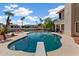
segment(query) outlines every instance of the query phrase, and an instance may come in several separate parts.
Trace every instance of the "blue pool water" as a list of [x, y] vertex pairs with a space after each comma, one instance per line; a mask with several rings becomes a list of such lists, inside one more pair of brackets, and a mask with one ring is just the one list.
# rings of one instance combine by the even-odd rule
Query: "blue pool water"
[[61, 38], [61, 37], [55, 34], [52, 34], [48, 32], [35, 32], [33, 33], [29, 33], [27, 36], [20, 39], [9, 44], [8, 47], [8, 48], [12, 50], [17, 50], [17, 51], [21, 50], [19, 51], [30, 52], [35, 52], [36, 50], [37, 42], [41, 42], [40, 41], [44, 42], [45, 50], [47, 52], [55, 50], [61, 47], [61, 45], [62, 45], [60, 40]]

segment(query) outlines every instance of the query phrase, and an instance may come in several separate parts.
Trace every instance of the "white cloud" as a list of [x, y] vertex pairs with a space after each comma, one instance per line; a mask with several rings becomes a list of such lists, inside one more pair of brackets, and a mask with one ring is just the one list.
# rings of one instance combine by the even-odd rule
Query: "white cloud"
[[9, 6], [3, 6], [6, 8], [2, 11], [14, 10]]
[[22, 7], [21, 7], [16, 10], [14, 12], [16, 16], [26, 16], [30, 14], [31, 12], [32, 14], [32, 10], [27, 9]]
[[6, 16], [2, 16], [2, 18], [6, 19], [8, 17]]
[[49, 16], [54, 17], [58, 16], [56, 14], [56, 13], [63, 8], [65, 7], [62, 5], [59, 6], [53, 9], [48, 10], [49, 14]]
[[31, 21], [38, 21], [39, 18], [36, 16], [27, 16], [26, 19], [29, 19]]
[[[32, 25], [30, 24], [36, 24], [36, 20], [39, 24], [39, 18], [36, 16], [27, 16], [23, 22], [24, 25], [30, 25], [28, 24]], [[20, 20], [17, 20], [15, 24], [22, 25], [22, 20], [18, 19]]]
[[0, 16], [0, 20], [2, 20], [2, 18], [4, 17]]
[[23, 25], [30, 25], [32, 23], [28, 22]]
[[13, 8], [17, 8], [19, 6], [15, 4], [11, 4], [10, 7]]
[[0, 23], [6, 24], [6, 20], [7, 16], [0, 16]]
[[2, 21], [3, 17], [1, 15], [0, 17], [0, 23], [2, 23]]
[[4, 6], [5, 9], [2, 11], [6, 11], [13, 10], [19, 6], [15, 4], [11, 4], [7, 6]]
[[26, 16], [33, 12], [33, 11], [23, 7], [17, 7], [19, 6], [15, 4], [11, 4], [7, 6], [4, 6], [5, 9], [2, 11], [10, 11], [14, 13], [16, 17], [17, 16]]
[[22, 21], [21, 20], [17, 20], [15, 24], [22, 25]]
[[50, 16], [44, 16], [42, 19], [48, 18]]
[[[36, 24], [39, 23], [39, 18], [36, 16], [26, 16], [25, 20], [23, 22], [24, 25], [35, 25]], [[17, 23], [21, 24], [21, 21], [19, 19]], [[37, 22], [37, 23], [36, 23], [36, 22]]]
[[43, 19], [48, 18], [46, 17], [54, 18], [58, 17], [58, 14], [56, 14], [57, 12], [63, 8], [64, 8], [64, 5], [59, 5], [58, 7], [51, 9], [48, 10], [48, 15], [43, 17]]

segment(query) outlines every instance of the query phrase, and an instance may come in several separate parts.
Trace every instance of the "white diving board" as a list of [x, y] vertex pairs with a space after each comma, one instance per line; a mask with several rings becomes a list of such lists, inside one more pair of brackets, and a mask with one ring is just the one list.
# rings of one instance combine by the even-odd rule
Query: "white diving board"
[[37, 44], [35, 56], [46, 56], [45, 47], [44, 46], [44, 42], [37, 42]]

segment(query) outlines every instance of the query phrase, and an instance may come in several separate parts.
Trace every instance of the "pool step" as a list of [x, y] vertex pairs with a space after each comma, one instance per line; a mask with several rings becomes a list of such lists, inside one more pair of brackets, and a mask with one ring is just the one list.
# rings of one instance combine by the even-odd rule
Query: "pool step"
[[37, 44], [35, 56], [46, 56], [45, 47], [44, 46], [44, 42], [37, 42]]

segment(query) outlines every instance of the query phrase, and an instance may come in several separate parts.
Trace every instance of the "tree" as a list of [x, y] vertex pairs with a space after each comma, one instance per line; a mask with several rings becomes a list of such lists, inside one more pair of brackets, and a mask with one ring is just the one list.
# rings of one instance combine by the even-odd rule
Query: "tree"
[[38, 26], [41, 26], [41, 24], [38, 24]]
[[2, 22], [1, 24], [0, 22], [0, 34], [1, 34], [3, 26]]
[[40, 17], [40, 21], [42, 24], [43, 21]]
[[6, 20], [6, 27], [5, 25], [3, 32], [2, 30], [2, 34], [4, 38], [5, 41], [6, 39], [5, 33], [7, 33], [9, 29], [10, 23], [10, 16], [14, 16], [14, 14], [8, 11], [4, 13], [6, 14], [4, 15], [7, 15], [8, 16]]
[[10, 16], [14, 16], [14, 14], [8, 11], [6, 12], [4, 12], [6, 13], [4, 14], [8, 16], [6, 22], [6, 27], [5, 27], [8, 31], [10, 24]]
[[37, 25], [39, 24], [37, 23], [39, 22], [35, 21]]
[[54, 24], [51, 18], [47, 17], [49, 18], [44, 19], [44, 23], [43, 26], [44, 28], [48, 28], [51, 29]]
[[5, 31], [5, 26], [2, 24], [0, 24], [0, 35], [3, 35], [3, 40], [6, 40]]
[[23, 25], [23, 20], [24, 22], [25, 17], [23, 17], [21, 18], [22, 24], [20, 29], [22, 29]]
[[40, 19], [40, 24], [39, 22], [38, 26], [41, 26], [43, 29], [42, 24], [43, 21], [40, 17], [39, 21]]
[[24, 17], [21, 18], [22, 24], [23, 27], [23, 20], [26, 18]]

